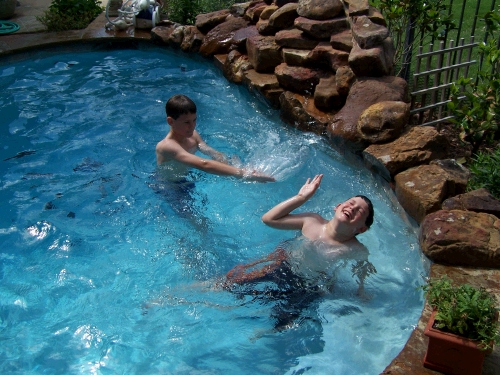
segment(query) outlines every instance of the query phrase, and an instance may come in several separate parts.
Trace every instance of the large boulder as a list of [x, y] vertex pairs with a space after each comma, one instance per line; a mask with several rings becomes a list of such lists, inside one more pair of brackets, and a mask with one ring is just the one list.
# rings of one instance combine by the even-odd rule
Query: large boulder
[[356, 18], [355, 22], [353, 23], [351, 31], [354, 38], [357, 44], [363, 49], [368, 49], [376, 47], [382, 45], [384, 40], [389, 36], [389, 30], [384, 26], [379, 25], [371, 21], [369, 17], [365, 16], [361, 16]]
[[348, 3], [348, 13], [350, 17], [355, 17], [359, 16], [368, 15], [370, 11], [369, 1], [367, 0], [349, 0]]
[[374, 104], [367, 108], [361, 115], [358, 122], [358, 131], [364, 139], [371, 143], [381, 143], [390, 141], [401, 135], [402, 131], [407, 124], [410, 114], [409, 104], [401, 101], [383, 101]]
[[197, 15], [195, 19], [195, 26], [204, 34], [206, 34], [212, 29], [225, 21], [230, 13], [230, 11], [226, 9], [221, 10], [209, 13], [201, 14]]
[[251, 64], [248, 60], [248, 56], [243, 54], [236, 50], [232, 50], [227, 56], [224, 63], [223, 68], [223, 73], [226, 78], [229, 81], [237, 83], [241, 83], [243, 81], [244, 73], [248, 70], [252, 68]]
[[457, 163], [455, 159], [440, 159], [436, 160], [432, 160], [429, 165], [437, 165], [445, 171], [447, 175], [449, 184], [448, 185], [448, 196], [453, 196], [465, 193], [467, 188], [468, 181], [471, 175], [470, 171], [461, 164]]
[[324, 20], [333, 18], [337, 16], [342, 13], [344, 9], [341, 0], [300, 0], [298, 5], [297, 12], [300, 16], [315, 20]]
[[188, 52], [198, 52], [202, 44], [204, 39], [204, 35], [200, 32], [198, 28], [194, 26], [185, 26], [183, 34], [183, 38], [180, 47], [183, 51]]
[[427, 216], [421, 224], [419, 238], [421, 247], [425, 255], [435, 262], [447, 265], [492, 268], [500, 268], [500, 219], [493, 215], [469, 211], [453, 210], [449, 211], [441, 210]]
[[286, 90], [313, 96], [316, 85], [319, 83], [320, 78], [324, 75], [321, 71], [298, 66], [291, 66], [285, 63], [282, 63], [275, 68], [275, 74], [281, 87], [282, 87]]
[[466, 210], [470, 211], [488, 213], [500, 218], [500, 201], [490, 194], [487, 189], [483, 188], [475, 190], [449, 198], [444, 201], [442, 205], [442, 209], [447, 210]]
[[283, 62], [282, 53], [281, 55], [280, 46], [276, 42], [274, 37], [270, 36], [255, 35], [248, 38], [246, 42], [246, 47], [249, 60], [252, 64], [255, 70], [260, 73], [270, 73], [274, 72], [275, 67]]
[[249, 37], [259, 35], [258, 31], [255, 25], [249, 25], [249, 26], [238, 30], [234, 33], [232, 43], [236, 45], [240, 50], [245, 51], [246, 51], [246, 41]]
[[272, 74], [256, 72], [254, 69], [250, 69], [244, 72], [243, 83], [245, 83], [250, 91], [257, 91], [261, 93], [268, 101], [273, 107], [278, 108], [280, 107], [280, 97], [284, 90], [280, 86], [277, 79], [276, 75]]
[[284, 62], [285, 63], [292, 66], [306, 66], [311, 64], [310, 59], [310, 50], [298, 49], [286, 48], [282, 48], [282, 54]]
[[265, 2], [261, 1], [252, 1], [248, 6], [245, 12], [244, 18], [248, 20], [253, 23], [255, 23], [259, 20], [260, 16], [262, 13], [267, 7], [268, 6]]
[[205, 37], [199, 51], [202, 56], [206, 57], [211, 56], [216, 54], [227, 53], [229, 52], [233, 43], [233, 38], [237, 30], [248, 27], [248, 23], [245, 19], [233, 17], [211, 29]]
[[278, 31], [275, 35], [275, 39], [277, 44], [282, 47], [296, 49], [303, 49], [308, 50], [312, 49], [318, 45], [319, 41], [310, 38], [302, 31], [296, 28], [291, 28], [287, 29]]
[[340, 109], [345, 103], [345, 96], [340, 95], [336, 87], [336, 77], [333, 73], [332, 75], [327, 77], [321, 78], [314, 92], [314, 102], [315, 106], [319, 109], [327, 112], [331, 112]]
[[179, 47], [183, 40], [184, 34], [184, 30], [185, 26], [173, 22], [169, 22], [156, 27], [151, 30], [151, 40], [156, 43], [165, 45], [173, 47]]
[[422, 164], [427, 164], [436, 159], [447, 158], [449, 150], [448, 140], [433, 127], [429, 126], [415, 126], [405, 131], [402, 136], [395, 140], [384, 144], [373, 144], [367, 147], [363, 152], [363, 156], [365, 163], [381, 174], [385, 179], [390, 181], [397, 173]]
[[293, 26], [295, 18], [298, 16], [297, 11], [298, 4], [294, 3], [288, 3], [275, 11], [269, 18], [269, 25], [277, 29], [285, 29], [289, 27]]
[[350, 29], [347, 29], [339, 33], [332, 34], [330, 38], [330, 44], [331, 44], [333, 48], [347, 52], [351, 51], [353, 47], [353, 39], [352, 34]]
[[365, 148], [367, 144], [358, 131], [357, 127], [360, 116], [366, 109], [377, 102], [386, 101], [401, 101], [408, 102], [407, 84], [405, 80], [401, 78], [392, 76], [385, 76], [387, 77], [371, 78], [365, 77], [357, 79], [351, 87], [344, 106], [333, 118], [332, 122], [328, 127], [329, 134], [336, 140], [342, 140], [350, 145], [356, 151], [360, 151]]
[[349, 53], [341, 50], [334, 49], [329, 42], [321, 42], [313, 49], [312, 49], [309, 55], [308, 64], [315, 67], [319, 67], [329, 71], [337, 72], [335, 71], [342, 66], [347, 66], [348, 64]]
[[347, 96], [349, 92], [351, 87], [355, 81], [356, 77], [352, 71], [349, 66], [340, 66], [336, 71], [336, 88], [340, 95]]
[[312, 20], [308, 18], [302, 17], [297, 17], [294, 22], [295, 27], [303, 31], [308, 35], [314, 39], [321, 40], [330, 40], [332, 34], [340, 32], [349, 29], [349, 22], [345, 16], [342, 16], [327, 20]]
[[449, 197], [455, 195], [458, 186], [463, 190], [463, 180], [462, 176], [454, 171], [450, 171], [437, 164], [432, 164], [428, 165], [423, 165], [409, 169], [400, 173], [395, 176], [395, 192], [398, 200], [407, 213], [419, 223], [423, 220], [425, 216], [440, 209], [443, 201]]
[[391, 75], [393, 73], [394, 65], [395, 48], [391, 38], [388, 37], [379, 45], [372, 48], [366, 49], [361, 48], [358, 43], [354, 40], [352, 49], [349, 56], [349, 64], [351, 68], [357, 76], [370, 76], [375, 77]]
[[262, 12], [260, 15], [260, 19], [263, 20], [269, 20], [270, 17], [278, 8], [279, 10], [278, 6], [274, 5], [268, 5]]

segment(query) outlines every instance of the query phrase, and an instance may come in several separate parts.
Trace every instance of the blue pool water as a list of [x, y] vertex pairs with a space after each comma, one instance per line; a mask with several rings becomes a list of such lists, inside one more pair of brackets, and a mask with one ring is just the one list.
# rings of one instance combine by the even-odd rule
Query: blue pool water
[[[364, 170], [351, 166], [319, 136], [300, 132], [281, 123], [278, 113], [237, 85], [229, 84], [209, 62], [171, 51], [148, 49], [40, 55], [29, 60], [0, 65], [0, 135], [0, 199], [2, 210], [0, 218], [0, 374], [379, 374], [404, 346], [421, 313], [424, 298], [417, 288], [426, 272], [414, 230], [383, 185]], [[261, 223], [260, 216], [276, 203], [296, 193], [306, 179], [321, 172], [325, 175], [318, 193], [301, 208], [331, 218], [333, 206], [353, 195], [364, 194], [373, 200], [376, 212], [374, 226], [358, 238], [370, 250], [369, 260], [378, 271], [364, 281], [369, 298], [359, 298], [349, 262], [338, 264], [334, 291], [304, 308], [290, 329], [273, 332], [273, 302], [212, 288], [213, 281], [240, 263], [250, 262], [273, 251], [279, 243], [299, 236], [299, 232], [274, 230]], [[150, 186], [155, 169], [154, 145], [167, 133], [163, 103], [177, 92], [190, 96], [198, 105], [198, 130], [210, 146], [277, 177], [277, 183], [261, 184], [193, 172], [189, 178], [195, 181], [191, 202], [180, 203], [187, 210], [176, 210]]]

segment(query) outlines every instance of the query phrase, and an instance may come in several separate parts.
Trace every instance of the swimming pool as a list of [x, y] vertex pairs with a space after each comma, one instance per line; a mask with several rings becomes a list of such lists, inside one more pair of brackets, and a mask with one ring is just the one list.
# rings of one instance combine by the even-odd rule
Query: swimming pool
[[[297, 131], [281, 123], [278, 113], [240, 87], [227, 82], [208, 61], [173, 51], [146, 49], [40, 55], [30, 60], [0, 65], [1, 164], [0, 270], [0, 373], [30, 373], [237, 374], [379, 374], [402, 349], [419, 318], [424, 303], [422, 293], [416, 289], [426, 272], [414, 229], [382, 185], [365, 170], [350, 166], [322, 137]], [[333, 206], [356, 193], [370, 196], [376, 209], [374, 226], [358, 238], [370, 250], [370, 261], [378, 271], [364, 281], [369, 298], [360, 300], [349, 262], [338, 266], [334, 291], [304, 309], [292, 328], [274, 333], [272, 313], [274, 302], [205, 287], [237, 264], [249, 262], [272, 252], [278, 244], [298, 235], [292, 231], [279, 231], [262, 225], [259, 217], [272, 206], [297, 192], [307, 178], [319, 173], [325, 174], [320, 190], [302, 207], [330, 218]], [[276, 176], [277, 183], [261, 184], [193, 172], [189, 177], [195, 182], [191, 202], [182, 202], [187, 212], [183, 215], [150, 187], [155, 168], [154, 146], [167, 132], [163, 103], [177, 92], [190, 96], [198, 105], [198, 129], [209, 145]]]

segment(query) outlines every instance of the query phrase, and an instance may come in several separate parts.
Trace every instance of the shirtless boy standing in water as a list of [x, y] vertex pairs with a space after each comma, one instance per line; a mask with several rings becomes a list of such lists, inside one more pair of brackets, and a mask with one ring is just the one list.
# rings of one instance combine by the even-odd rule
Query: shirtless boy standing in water
[[[186, 175], [189, 168], [195, 168], [208, 173], [225, 176], [232, 176], [250, 181], [267, 182], [272, 182], [276, 180], [271, 176], [266, 175], [255, 170], [250, 170], [242, 168], [238, 168], [228, 164], [227, 159], [225, 155], [208, 146], [202, 139], [199, 134], [195, 129], [197, 119], [195, 103], [185, 95], [175, 95], [168, 100], [166, 104], [167, 123], [169, 124], [170, 130], [166, 137], [156, 145], [156, 153], [157, 165], [161, 167], [169, 164], [168, 173], [175, 177], [179, 178]], [[207, 159], [194, 155], [198, 150], [212, 159]]]
[[334, 217], [329, 221], [325, 219], [318, 214], [309, 212], [298, 214], [291, 214], [291, 212], [302, 205], [314, 195], [321, 182], [323, 175], [321, 174], [315, 176], [312, 180], [308, 178], [306, 182], [300, 190], [297, 195], [282, 202], [274, 207], [263, 215], [262, 219], [264, 223], [274, 228], [281, 229], [290, 229], [301, 230], [303, 235], [307, 238], [314, 241], [317, 240], [326, 244], [335, 245], [343, 245], [349, 248], [354, 248], [362, 246], [355, 236], [368, 230], [372, 223], [374, 214], [372, 203], [369, 199], [363, 196], [355, 196], [342, 203], [338, 204], [334, 209], [335, 213]]
[[[374, 210], [371, 202], [366, 196], [355, 196], [342, 203], [338, 204], [334, 209], [335, 213], [331, 220], [326, 220], [318, 214], [311, 212], [292, 214], [291, 212], [301, 206], [313, 196], [320, 185], [323, 175], [321, 174], [315, 176], [311, 181], [310, 177], [296, 195], [280, 203], [272, 208], [261, 217], [266, 225], [279, 229], [301, 230], [303, 236], [314, 244], [312, 248], [316, 254], [306, 253], [295, 266], [290, 254], [280, 247], [265, 258], [246, 265], [239, 265], [235, 267], [227, 274], [224, 284], [226, 288], [231, 289], [231, 284], [242, 284], [263, 281], [274, 281], [281, 285], [281, 277], [289, 273], [285, 268], [291, 268], [306, 276], [311, 270], [326, 268], [328, 264], [341, 259], [358, 260], [360, 268], [357, 273], [360, 280], [359, 289], [360, 294], [364, 293], [362, 282], [366, 275], [375, 271], [371, 264], [367, 262], [368, 254], [366, 247], [357, 240], [356, 235], [365, 232], [373, 224]], [[265, 264], [261, 269], [254, 269], [257, 264]], [[321, 258], [321, 264], [311, 264], [318, 261]]]

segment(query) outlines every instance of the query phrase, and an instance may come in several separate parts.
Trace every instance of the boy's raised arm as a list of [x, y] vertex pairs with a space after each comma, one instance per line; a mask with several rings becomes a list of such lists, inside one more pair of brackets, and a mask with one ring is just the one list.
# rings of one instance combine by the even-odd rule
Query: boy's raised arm
[[294, 210], [299, 207], [312, 197], [320, 185], [323, 175], [321, 174], [316, 176], [311, 180], [309, 177], [306, 182], [299, 191], [298, 194], [280, 203], [272, 208], [262, 216], [262, 220], [265, 224], [278, 229], [302, 229], [305, 219], [311, 216], [311, 213], [297, 214], [289, 214]]

